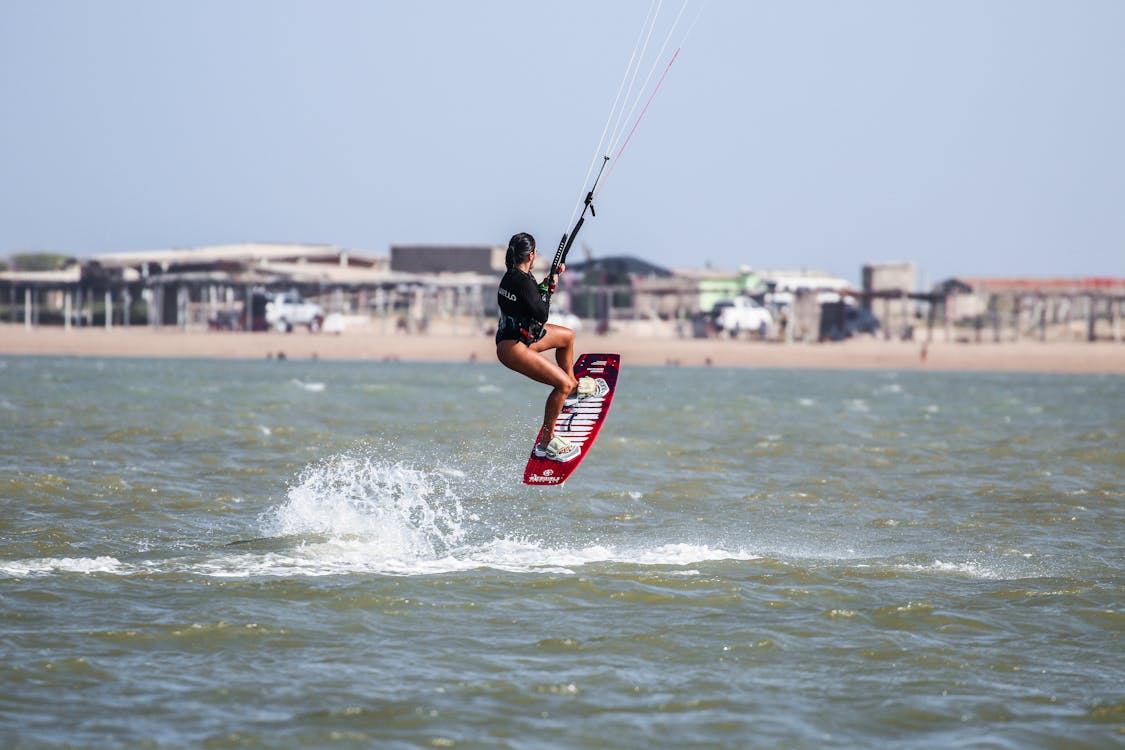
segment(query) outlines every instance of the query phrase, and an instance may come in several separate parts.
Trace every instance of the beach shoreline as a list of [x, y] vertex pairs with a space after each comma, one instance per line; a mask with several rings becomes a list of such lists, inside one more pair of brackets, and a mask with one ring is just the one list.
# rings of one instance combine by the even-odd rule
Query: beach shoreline
[[[1114, 342], [1052, 342], [1022, 341], [990, 343], [887, 341], [867, 337], [829, 343], [784, 343], [738, 340], [643, 337], [618, 334], [600, 335], [582, 331], [578, 333], [577, 352], [603, 351], [621, 353], [624, 363], [657, 366], [706, 366], [765, 368], [1107, 373], [1125, 374], [1125, 344]], [[0, 355], [160, 358], [199, 358], [380, 361], [481, 362], [495, 361], [493, 339], [480, 332], [403, 333], [378, 330], [376, 326], [353, 327], [341, 333], [275, 332], [242, 332], [140, 327], [82, 328], [40, 327], [29, 329], [17, 324], [0, 324]]]

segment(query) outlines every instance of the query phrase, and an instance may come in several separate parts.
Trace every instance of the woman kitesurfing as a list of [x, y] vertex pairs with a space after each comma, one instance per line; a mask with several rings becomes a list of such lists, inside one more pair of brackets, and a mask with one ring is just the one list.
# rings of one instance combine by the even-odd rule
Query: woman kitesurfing
[[[500, 316], [496, 337], [497, 358], [506, 367], [553, 388], [545, 404], [542, 430], [534, 451], [536, 456], [565, 462], [578, 456], [580, 448], [555, 433], [554, 426], [568, 396], [580, 397], [593, 388], [592, 383], [579, 383], [574, 376], [574, 330], [547, 322], [551, 297], [559, 277], [565, 270], [565, 264], [559, 263], [541, 283], [537, 283], [531, 272], [537, 254], [534, 236], [527, 233], [518, 233], [511, 238], [505, 257], [507, 270], [500, 283], [497, 294]], [[555, 349], [555, 365], [539, 354], [551, 349]]]
[[[633, 95], [638, 72], [659, 13], [660, 1], [655, 0], [635, 47], [598, 147], [597, 154], [586, 177], [586, 183], [600, 162], [600, 166], [583, 203], [576, 206], [577, 221], [569, 232], [563, 234], [549, 271], [541, 282], [537, 282], [531, 271], [537, 256], [536, 242], [531, 234], [524, 232], [513, 235], [506, 251], [506, 272], [498, 287], [497, 298], [500, 314], [496, 335], [497, 358], [506, 367], [536, 381], [553, 387], [545, 402], [542, 427], [532, 457], [562, 462], [570, 461], [580, 456], [581, 448], [555, 432], [556, 422], [568, 401], [581, 400], [604, 391], [605, 385], [589, 377], [576, 378], [574, 368], [574, 330], [548, 323], [551, 299], [565, 267], [566, 257], [585, 219], [587, 211], [594, 217], [593, 201], [611, 158], [608, 154], [616, 152], [614, 159], [620, 158], [679, 53], [678, 47], [671, 57], [628, 132], [623, 129], [642, 100], [641, 94]], [[645, 81], [637, 91], [643, 91], [652, 77], [672, 35], [670, 31]], [[671, 28], [676, 28], [689, 2], [685, 0]], [[540, 355], [553, 349], [555, 363]], [[616, 120], [612, 135], [607, 141], [611, 124]]]

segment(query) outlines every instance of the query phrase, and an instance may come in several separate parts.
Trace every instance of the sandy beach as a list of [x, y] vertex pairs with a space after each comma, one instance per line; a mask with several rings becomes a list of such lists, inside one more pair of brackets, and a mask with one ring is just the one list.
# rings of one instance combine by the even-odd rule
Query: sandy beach
[[[742, 340], [659, 338], [578, 332], [578, 351], [610, 351], [620, 353], [626, 363], [646, 365], [838, 369], [879, 369], [1053, 372], [1125, 373], [1125, 344], [1110, 342], [1079, 342], [929, 343], [857, 339], [836, 343], [771, 343]], [[376, 326], [355, 326], [339, 334], [311, 334], [305, 331], [252, 333], [139, 327], [106, 329], [41, 327], [28, 330], [22, 325], [0, 324], [0, 355], [56, 355], [93, 357], [218, 358], [262, 359], [267, 358], [379, 361], [494, 361], [494, 345], [488, 336], [468, 330], [411, 334], [380, 331]]]

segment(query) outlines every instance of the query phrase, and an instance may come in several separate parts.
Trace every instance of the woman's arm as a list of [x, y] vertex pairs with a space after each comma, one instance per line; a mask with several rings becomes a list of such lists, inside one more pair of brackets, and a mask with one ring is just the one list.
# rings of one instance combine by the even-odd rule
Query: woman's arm
[[517, 293], [521, 305], [530, 317], [541, 322], [546, 322], [549, 312], [549, 295], [540, 288], [531, 275], [521, 276]]

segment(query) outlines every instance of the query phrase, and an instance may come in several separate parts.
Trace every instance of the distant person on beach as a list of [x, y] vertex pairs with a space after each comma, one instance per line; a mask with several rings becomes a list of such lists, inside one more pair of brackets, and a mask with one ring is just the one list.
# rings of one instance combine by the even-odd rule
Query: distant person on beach
[[[560, 264], [556, 273], [538, 284], [531, 272], [536, 256], [536, 242], [529, 233], [518, 233], [511, 238], [506, 255], [506, 272], [498, 287], [499, 323], [495, 338], [498, 359], [506, 367], [553, 388], [545, 403], [542, 434], [534, 450], [536, 456], [566, 462], [580, 454], [580, 447], [554, 434], [554, 425], [568, 397], [582, 386], [590, 388], [575, 379], [573, 370], [574, 348], [574, 331], [565, 327], [547, 323], [551, 297], [558, 279], [565, 269], [565, 264]], [[556, 365], [539, 354], [554, 348]]]

